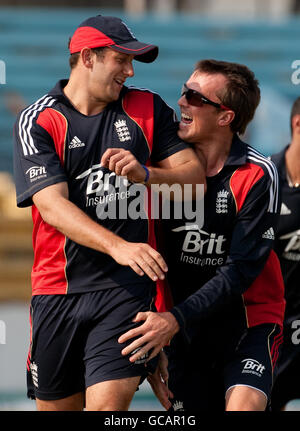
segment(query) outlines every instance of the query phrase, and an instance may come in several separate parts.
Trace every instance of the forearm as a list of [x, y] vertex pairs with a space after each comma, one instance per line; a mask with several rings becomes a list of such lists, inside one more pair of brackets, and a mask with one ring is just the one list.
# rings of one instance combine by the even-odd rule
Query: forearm
[[187, 184], [206, 184], [206, 180], [203, 167], [199, 160], [192, 160], [184, 163], [178, 166], [171, 168], [152, 167], [151, 165], [148, 169], [150, 174], [149, 179], [147, 185], [156, 184], [166, 184], [170, 185], [174, 184], [178, 184], [182, 185]]
[[228, 261], [226, 265], [218, 269], [216, 275], [185, 300], [171, 309], [170, 311], [174, 316], [182, 329], [187, 325], [198, 323], [216, 314], [237, 298], [241, 298], [261, 272], [264, 266], [265, 259], [261, 259], [254, 262], [244, 264]]
[[38, 208], [41, 215], [44, 221], [55, 228], [73, 241], [79, 244], [110, 255], [112, 250], [123, 242], [126, 243], [123, 239], [116, 235], [93, 220], [79, 208], [66, 198], [61, 197], [55, 199], [55, 207], [51, 205], [40, 204]]

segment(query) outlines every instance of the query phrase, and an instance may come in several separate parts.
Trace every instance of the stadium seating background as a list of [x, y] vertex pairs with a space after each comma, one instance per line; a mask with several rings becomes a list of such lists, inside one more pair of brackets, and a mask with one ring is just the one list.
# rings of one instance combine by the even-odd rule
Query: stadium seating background
[[[123, 12], [113, 10], [79, 9], [17, 9], [1, 8], [0, 13], [0, 59], [6, 63], [6, 85], [0, 85], [0, 129], [1, 133], [0, 156], [0, 170], [12, 171], [12, 154], [11, 145], [14, 116], [5, 106], [4, 99], [7, 92], [16, 92], [23, 97], [27, 105], [51, 89], [58, 79], [69, 76], [67, 42], [79, 22], [86, 18], [100, 12], [122, 16], [133, 30], [135, 34], [143, 40], [159, 44], [160, 54], [158, 60], [152, 64], [143, 64], [136, 62], [136, 76], [127, 82], [136, 85], [149, 88], [160, 93], [170, 105], [177, 109], [176, 105], [181, 85], [188, 76], [196, 61], [202, 58], [214, 58], [245, 63], [255, 72], [261, 84], [263, 100], [258, 117], [251, 130], [256, 126], [257, 130], [247, 139], [250, 143], [268, 154], [282, 145], [288, 138], [288, 112], [291, 102], [298, 94], [299, 88], [291, 82], [292, 62], [300, 57], [299, 47], [300, 25], [298, 17], [274, 21], [263, 19], [247, 21], [228, 19], [211, 19], [201, 16], [177, 14], [162, 18], [148, 14], [138, 18], [126, 17]], [[259, 123], [263, 116], [263, 128]]]

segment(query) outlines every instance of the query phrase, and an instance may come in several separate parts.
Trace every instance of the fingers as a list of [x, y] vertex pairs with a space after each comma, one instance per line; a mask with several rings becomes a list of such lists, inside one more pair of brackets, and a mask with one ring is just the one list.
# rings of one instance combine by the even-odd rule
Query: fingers
[[130, 181], [139, 183], [143, 181], [145, 177], [145, 173], [144, 169], [131, 152], [122, 148], [111, 148], [106, 150], [101, 159], [101, 165], [116, 173], [116, 175], [121, 176], [126, 176]]
[[[136, 244], [132, 246], [132, 253], [131, 258], [128, 262], [129, 266], [139, 275], [143, 276], [145, 274], [153, 280], [153, 281], [162, 280], [165, 278], [165, 272], [167, 272], [168, 268], [162, 256], [155, 250], [147, 244]], [[128, 248], [127, 251], [128, 254]]]
[[151, 386], [153, 391], [157, 398], [165, 409], [168, 410], [172, 406], [170, 401], [169, 398], [169, 394], [170, 392], [164, 382], [161, 381], [160, 377], [156, 375], [148, 376], [148, 380]]
[[[142, 325], [128, 331], [120, 336], [118, 340], [119, 343], [124, 343], [130, 339], [142, 334], [143, 332], [143, 325]], [[149, 312], [139, 312], [133, 321], [136, 322], [144, 320], [146, 320], [147, 316], [148, 316]], [[131, 351], [130, 349], [130, 351], [129, 354]]]
[[111, 157], [116, 154], [120, 153], [121, 152], [119, 151], [124, 149], [116, 148], [108, 148], [104, 153], [101, 158], [100, 163], [103, 167], [107, 167], [108, 169], [109, 162]]
[[164, 351], [160, 352], [159, 362], [158, 366], [160, 374], [164, 381], [165, 382], [167, 382], [169, 378], [168, 367], [168, 359], [165, 353], [163, 352]]

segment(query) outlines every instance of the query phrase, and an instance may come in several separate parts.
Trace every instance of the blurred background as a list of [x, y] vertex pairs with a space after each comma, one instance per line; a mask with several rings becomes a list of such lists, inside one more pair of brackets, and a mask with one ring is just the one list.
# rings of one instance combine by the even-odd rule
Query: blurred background
[[[157, 0], [54, 0], [50, 1], [22, 0], [0, 0], [0, 410], [35, 410], [34, 402], [26, 400], [25, 367], [29, 343], [29, 303], [31, 294], [30, 271], [32, 262], [31, 223], [30, 209], [17, 209], [15, 203], [15, 192], [12, 176], [12, 130], [17, 113], [24, 107], [47, 93], [59, 79], [68, 77], [69, 72], [67, 43], [76, 28], [84, 19], [97, 14], [114, 15], [123, 18], [139, 40], [159, 45], [160, 51], [158, 59], [152, 64], [135, 63], [135, 76], [128, 83], [158, 92], [178, 113], [177, 102], [182, 84], [188, 77], [196, 62], [204, 57], [243, 63], [253, 70], [260, 82], [263, 97], [255, 118], [247, 132], [244, 140], [267, 155], [277, 152], [287, 144], [290, 138], [289, 117], [292, 103], [300, 94], [300, 0], [294, 0]], [[131, 406], [132, 410], [162, 410], [146, 382], [137, 393]], [[288, 409], [299, 410], [299, 402], [290, 402]]]

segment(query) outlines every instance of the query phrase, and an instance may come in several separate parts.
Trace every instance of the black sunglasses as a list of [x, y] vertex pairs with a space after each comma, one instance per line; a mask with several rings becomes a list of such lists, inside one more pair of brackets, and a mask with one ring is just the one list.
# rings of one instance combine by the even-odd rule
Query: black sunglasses
[[204, 104], [208, 104], [220, 109], [226, 110], [230, 110], [230, 108], [222, 104], [217, 103], [210, 100], [197, 91], [189, 88], [186, 84], [183, 84], [183, 86], [181, 92], [181, 96], [185, 96], [187, 101], [190, 105], [198, 107], [202, 107]]

